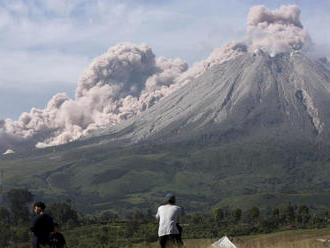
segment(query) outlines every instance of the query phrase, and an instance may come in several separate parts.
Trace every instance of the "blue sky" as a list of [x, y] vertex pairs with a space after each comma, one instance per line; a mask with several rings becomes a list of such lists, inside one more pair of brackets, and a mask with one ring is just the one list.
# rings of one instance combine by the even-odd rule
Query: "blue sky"
[[116, 43], [127, 41], [139, 44], [146, 43], [152, 48], [156, 56], [179, 57], [191, 64], [207, 57], [211, 51], [229, 41], [242, 39], [246, 29], [246, 19], [250, 7], [261, 4], [273, 10], [284, 4], [297, 4], [301, 10], [301, 21], [310, 34], [314, 42], [324, 49], [324, 55], [329, 56], [330, 36], [329, 26], [330, 20], [330, 1], [326, 0], [311, 1], [247, 0], [132, 0], [125, 1], [105, 0], [0, 0], [0, 58], [0, 119], [7, 118], [17, 119], [20, 113], [28, 111], [33, 107], [44, 108], [51, 96], [59, 92], [67, 92], [72, 98], [79, 77], [94, 57], [99, 56]]

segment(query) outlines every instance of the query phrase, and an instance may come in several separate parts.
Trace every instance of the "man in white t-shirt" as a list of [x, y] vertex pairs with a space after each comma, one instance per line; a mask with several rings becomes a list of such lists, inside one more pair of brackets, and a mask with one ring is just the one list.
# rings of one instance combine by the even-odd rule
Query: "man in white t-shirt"
[[184, 215], [183, 209], [175, 204], [176, 203], [176, 199], [174, 195], [170, 193], [168, 193], [165, 198], [165, 205], [160, 206], [157, 211], [156, 218], [159, 219], [159, 231], [158, 229], [159, 241], [162, 248], [168, 247], [168, 245], [173, 245], [182, 246], [183, 244], [181, 237], [182, 228], [178, 224], [179, 217]]

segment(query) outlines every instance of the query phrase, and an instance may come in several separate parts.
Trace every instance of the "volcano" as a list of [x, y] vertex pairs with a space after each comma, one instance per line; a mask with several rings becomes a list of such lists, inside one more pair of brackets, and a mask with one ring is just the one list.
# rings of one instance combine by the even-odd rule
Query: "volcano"
[[297, 51], [271, 56], [259, 49], [253, 53], [244, 54], [222, 64], [214, 66], [206, 70], [203, 74], [164, 99], [144, 113], [122, 125], [110, 130], [121, 133], [125, 130], [131, 130], [124, 137], [136, 142], [143, 140], [156, 140], [162, 142], [182, 141], [192, 139], [197, 136], [221, 140], [225, 137], [232, 140], [237, 136], [263, 136], [286, 139], [304, 139], [310, 142], [325, 142], [329, 141], [330, 109], [330, 69], [328, 63], [324, 60], [314, 60]]
[[[30, 113], [24, 113], [18, 121], [5, 120], [0, 122], [0, 147], [17, 150], [0, 157], [1, 167], [5, 172], [5, 188], [21, 187], [30, 189], [36, 196], [47, 201], [69, 198], [83, 212], [110, 210], [118, 214], [137, 209], [156, 208], [168, 191], [174, 192], [188, 211], [207, 211], [216, 206], [247, 208], [255, 205], [265, 208], [291, 203], [311, 205], [320, 210], [329, 209], [330, 185], [330, 128], [330, 66], [327, 59], [316, 59], [308, 50], [309, 37], [299, 20], [299, 9], [295, 6], [285, 6], [275, 11], [268, 11], [262, 5], [251, 9], [248, 19], [248, 39], [243, 42], [235, 42], [213, 52], [207, 59], [187, 70], [187, 65], [184, 61], [161, 58], [157, 60], [149, 47], [130, 44], [120, 44], [96, 59], [78, 83], [75, 100], [70, 99], [64, 94], [55, 95], [44, 110], [33, 109]], [[38, 149], [34, 146], [48, 148]]]
[[164, 193], [170, 190], [176, 193], [190, 211], [210, 209], [215, 206], [225, 206], [246, 208], [257, 205], [263, 208], [279, 204], [296, 203], [310, 204], [312, 198], [316, 209], [325, 209], [330, 206], [326, 199], [330, 196], [330, 172], [329, 139], [330, 69], [326, 60], [315, 60], [299, 52], [283, 53], [273, 56], [259, 50], [253, 53], [246, 53], [224, 63], [207, 68], [204, 73], [163, 99], [145, 112], [135, 117], [87, 138], [52, 148], [36, 149], [25, 153], [9, 154], [1, 158], [2, 165], [10, 172], [6, 182], [12, 187], [30, 187], [35, 194], [50, 200], [68, 198], [72, 199], [81, 211], [109, 210], [118, 212], [118, 205], [121, 209], [154, 208], [161, 200]]

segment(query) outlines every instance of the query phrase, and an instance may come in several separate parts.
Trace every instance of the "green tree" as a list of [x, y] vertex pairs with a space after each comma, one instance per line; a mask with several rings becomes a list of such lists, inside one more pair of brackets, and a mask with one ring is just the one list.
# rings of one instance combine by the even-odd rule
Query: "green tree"
[[260, 215], [260, 211], [259, 208], [254, 206], [255, 207], [253, 207], [249, 209], [247, 215], [249, 223], [250, 222], [256, 222]]
[[285, 221], [288, 223], [293, 223], [295, 219], [295, 211], [294, 207], [290, 204], [284, 209]]
[[103, 227], [100, 232], [96, 234], [96, 238], [97, 242], [101, 244], [101, 247], [105, 247], [106, 244], [109, 243], [110, 239], [110, 235], [107, 227]]
[[277, 227], [278, 229], [278, 224], [276, 219], [273, 217], [269, 217], [271, 218], [266, 218], [262, 220], [260, 224], [261, 230], [261, 231], [265, 233], [269, 233], [276, 229]]
[[11, 229], [7, 226], [0, 224], [0, 234], [1, 232], [0, 239], [0, 247], [7, 247], [9, 244], [11, 240]]
[[330, 212], [328, 209], [324, 214], [324, 218], [326, 223], [329, 223], [330, 221]]
[[9, 225], [10, 223], [10, 212], [5, 208], [0, 206], [0, 225]]
[[278, 208], [274, 208], [272, 211], [272, 217], [278, 219], [280, 218], [280, 209]]
[[219, 208], [215, 208], [214, 211], [214, 217], [217, 224], [218, 225], [222, 224], [221, 223], [224, 219], [224, 213], [223, 209]]
[[297, 214], [297, 222], [301, 224], [307, 224], [309, 221], [311, 217], [310, 213], [309, 212], [309, 208], [305, 205], [301, 205], [298, 207]]
[[74, 225], [78, 224], [78, 215], [77, 211], [72, 208], [68, 203], [61, 202], [57, 202], [52, 204], [46, 209], [49, 214], [53, 217], [54, 221], [58, 222], [60, 225], [70, 223], [70, 225]]
[[25, 189], [12, 189], [7, 193], [7, 197], [9, 202], [10, 210], [12, 214], [14, 222], [16, 223], [21, 220], [21, 221], [25, 221], [23, 222], [29, 221], [31, 212], [29, 209], [27, 205], [32, 202], [34, 197], [32, 193]]
[[10, 220], [10, 212], [5, 208], [0, 206], [0, 247], [6, 247], [9, 243], [11, 237]]
[[203, 222], [204, 216], [202, 214], [198, 213], [195, 213], [191, 215], [191, 220], [193, 224], [197, 225], [201, 225]]
[[295, 209], [291, 204], [290, 204], [285, 207], [281, 209], [280, 216], [280, 221], [283, 225], [285, 223], [288, 224], [293, 224], [296, 218]]
[[239, 208], [237, 208], [232, 211], [232, 215], [234, 223], [236, 223], [240, 221], [241, 219], [242, 214], [242, 210]]

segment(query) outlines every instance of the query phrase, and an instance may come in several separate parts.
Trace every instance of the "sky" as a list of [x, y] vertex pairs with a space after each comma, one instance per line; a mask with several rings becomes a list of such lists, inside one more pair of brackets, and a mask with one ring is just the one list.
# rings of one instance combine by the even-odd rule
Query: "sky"
[[250, 7], [257, 5], [264, 5], [270, 9], [275, 9], [285, 4], [295, 4], [301, 9], [301, 22], [312, 38], [313, 42], [317, 44], [324, 56], [330, 56], [330, 33], [329, 29], [330, 17], [330, 0], [308, 0], [282, 1], [276, 0], [261, 1], [253, 0], [107, 0], [0, 0], [0, 119], [10, 118], [16, 120], [22, 112], [29, 112], [32, 107], [44, 108], [52, 96], [60, 92], [66, 92], [72, 99], [79, 78], [92, 60], [120, 42], [144, 43], [151, 47], [157, 57], [163, 56], [169, 58], [181, 58], [191, 65], [207, 57], [213, 49], [233, 40], [237, 41], [241, 40], [246, 32], [246, 20]]

